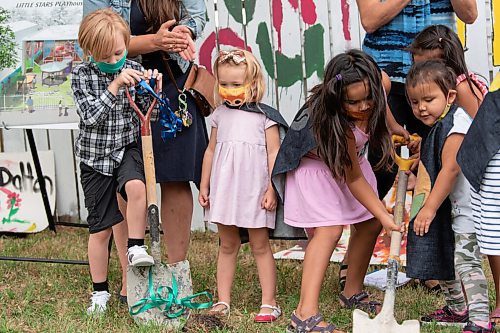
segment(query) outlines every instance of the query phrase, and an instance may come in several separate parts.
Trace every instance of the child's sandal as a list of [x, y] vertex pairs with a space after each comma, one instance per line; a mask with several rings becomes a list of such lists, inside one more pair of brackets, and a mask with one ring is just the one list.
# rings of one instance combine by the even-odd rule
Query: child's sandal
[[287, 327], [287, 333], [303, 333], [310, 332], [327, 333], [331, 333], [340, 332], [336, 330], [336, 325], [332, 324], [328, 324], [326, 327], [322, 327], [318, 326], [323, 320], [323, 316], [319, 313], [303, 321], [299, 319], [296, 315], [294, 310], [291, 316], [292, 323]]
[[340, 291], [342, 292], [344, 291], [347, 277], [348, 264], [346, 264], [342, 263], [339, 270], [339, 279]]
[[[208, 315], [212, 315], [220, 317], [224, 317], [229, 316], [230, 312], [230, 305], [227, 303], [222, 301], [218, 301], [220, 302], [215, 303], [207, 313]], [[221, 309], [217, 309], [215, 308], [219, 307], [222, 306], [225, 308]]]
[[270, 313], [260, 313], [255, 316], [254, 321], [257, 323], [270, 323], [275, 321], [280, 317], [282, 313], [280, 308], [279, 307], [266, 304], [261, 304], [261, 309], [265, 308], [270, 309], [273, 311]]
[[350, 297], [349, 299], [341, 293], [339, 294], [339, 298], [345, 308], [354, 309], [359, 309], [363, 311], [367, 312], [371, 314], [378, 314], [380, 311], [381, 303], [377, 301], [372, 301], [364, 302], [362, 301], [368, 299], [369, 295], [366, 291], [363, 291]]
[[495, 323], [497, 325], [499, 325], [500, 323], [500, 308], [496, 308], [490, 315], [490, 322]]

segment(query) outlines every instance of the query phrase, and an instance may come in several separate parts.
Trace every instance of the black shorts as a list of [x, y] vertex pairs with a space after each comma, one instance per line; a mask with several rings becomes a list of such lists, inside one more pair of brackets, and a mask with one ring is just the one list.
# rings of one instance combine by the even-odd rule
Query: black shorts
[[145, 183], [144, 171], [142, 157], [138, 146], [134, 144], [127, 147], [124, 154], [121, 164], [114, 170], [113, 176], [106, 176], [96, 171], [92, 168], [80, 162], [81, 175], [80, 175], [84, 196], [85, 207], [88, 211], [87, 221], [89, 225], [89, 233], [96, 233], [112, 227], [123, 220], [123, 216], [120, 212], [116, 195], [117, 191], [126, 200], [125, 184], [129, 181], [138, 179]]

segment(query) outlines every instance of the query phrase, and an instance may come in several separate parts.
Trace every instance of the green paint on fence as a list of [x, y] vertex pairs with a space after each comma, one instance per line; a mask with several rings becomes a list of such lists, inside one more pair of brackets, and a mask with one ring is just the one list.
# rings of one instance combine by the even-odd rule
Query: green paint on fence
[[[310, 77], [316, 72], [321, 79], [324, 74], [324, 44], [324, 29], [319, 23], [305, 30], [304, 35], [306, 73], [306, 77]], [[293, 57], [289, 57], [276, 50], [276, 62], [278, 78], [278, 86], [283, 87], [289, 87], [302, 79], [301, 59], [300, 54]], [[274, 80], [274, 67], [269, 32], [266, 24], [262, 21], [258, 27], [256, 42], [259, 48], [262, 61], [268, 75]]]
[[274, 68], [272, 52], [272, 47], [270, 41], [269, 33], [265, 22], [261, 22], [258, 26], [258, 30], [256, 38], [256, 42], [259, 48], [261, 59], [260, 59], [263, 63], [266, 71], [269, 76], [274, 80]]
[[[229, 13], [238, 23], [243, 24], [242, 8], [242, 4], [241, 0], [224, 0], [225, 5]], [[247, 23], [253, 20], [253, 16], [255, 12], [256, 0], [245, 0], [245, 14], [246, 12]]]
[[304, 46], [305, 50], [306, 72], [306, 76], [308, 77], [312, 76], [314, 72], [317, 72], [318, 77], [323, 78], [324, 72], [325, 61], [324, 48], [324, 29], [321, 24], [317, 24], [308, 28], [304, 33]]

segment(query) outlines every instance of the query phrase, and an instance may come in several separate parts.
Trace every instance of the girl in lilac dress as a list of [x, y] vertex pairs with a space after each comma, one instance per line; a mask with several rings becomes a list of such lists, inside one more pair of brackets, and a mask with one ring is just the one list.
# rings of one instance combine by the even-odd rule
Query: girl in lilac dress
[[264, 83], [260, 65], [251, 53], [242, 50], [221, 51], [215, 62], [214, 69], [221, 104], [211, 116], [211, 132], [209, 144], [204, 156], [199, 199], [200, 204], [205, 208], [206, 220], [217, 225], [220, 241], [217, 269], [217, 288], [219, 300], [209, 312], [218, 315], [228, 315], [230, 307], [231, 291], [240, 243], [239, 227], [248, 229], [250, 245], [257, 265], [262, 294], [261, 310], [255, 317], [255, 322], [273, 322], [282, 314], [276, 303], [276, 268], [269, 241], [269, 229], [275, 229], [277, 198], [270, 179], [270, 174], [280, 145], [279, 125], [287, 125], [276, 110], [260, 102], [264, 93]]

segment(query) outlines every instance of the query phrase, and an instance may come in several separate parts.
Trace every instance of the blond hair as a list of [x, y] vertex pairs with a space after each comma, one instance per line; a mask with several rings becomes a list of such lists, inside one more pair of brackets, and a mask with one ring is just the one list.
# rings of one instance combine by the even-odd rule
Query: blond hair
[[[217, 57], [214, 64], [214, 74], [216, 81], [215, 89], [214, 93], [216, 102], [220, 105], [223, 102], [220, 97], [218, 91], [219, 81], [218, 72], [219, 66], [224, 65], [240, 66], [242, 64], [246, 65], [245, 78], [244, 85], [247, 85], [244, 103], [257, 102], [261, 102], [265, 92], [265, 85], [263, 76], [261, 66], [257, 59], [251, 52], [236, 48], [229, 51], [221, 51]], [[229, 54], [241, 55], [245, 60], [241, 62], [236, 62], [234, 58], [226, 56]]]
[[122, 34], [127, 49], [130, 41], [130, 30], [127, 24], [121, 16], [109, 8], [94, 11], [85, 17], [81, 22], [78, 35], [78, 42], [83, 51], [85, 61], [90, 54], [95, 60], [102, 60], [108, 58], [113, 51], [117, 34]]

